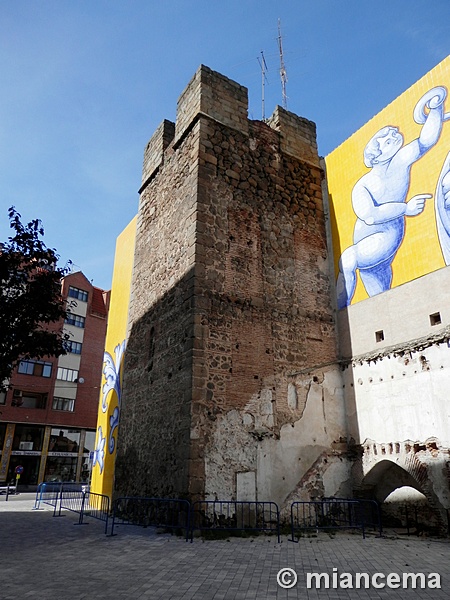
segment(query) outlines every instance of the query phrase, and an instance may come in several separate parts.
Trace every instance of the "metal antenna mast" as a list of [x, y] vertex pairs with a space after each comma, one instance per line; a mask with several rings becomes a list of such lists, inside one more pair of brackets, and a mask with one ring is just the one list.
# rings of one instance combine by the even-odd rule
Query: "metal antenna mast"
[[281, 27], [281, 23], [279, 18], [278, 21], [278, 43], [280, 59], [280, 74], [282, 90], [282, 104], [283, 108], [287, 110], [287, 98], [286, 89], [287, 75], [285, 66], [284, 62], [282, 42]]
[[263, 51], [261, 51], [261, 60], [258, 56], [258, 61], [260, 65], [261, 69], [262, 79], [262, 120], [265, 120], [265, 83], [267, 79], [266, 75], [266, 71], [268, 71], [267, 65], [265, 60]]

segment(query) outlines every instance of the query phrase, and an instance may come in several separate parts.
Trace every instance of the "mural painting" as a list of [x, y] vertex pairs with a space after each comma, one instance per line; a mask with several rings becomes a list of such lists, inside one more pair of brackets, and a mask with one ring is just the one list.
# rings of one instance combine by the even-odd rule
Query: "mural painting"
[[[114, 455], [115, 451], [116, 441], [115, 435], [119, 422], [121, 399], [121, 385], [123, 373], [123, 361], [126, 342], [123, 341], [114, 348], [114, 359], [108, 351], [104, 353], [103, 371], [104, 379], [102, 390], [103, 395], [101, 405], [102, 413], [107, 414], [107, 432], [103, 432], [102, 425], [98, 425], [97, 436], [97, 441], [94, 453], [93, 462], [93, 469], [97, 464], [100, 471], [100, 476], [103, 472], [105, 460], [105, 445], [110, 455]], [[106, 446], [107, 436], [109, 441]]]
[[121, 401], [121, 390], [126, 342], [127, 323], [132, 271], [134, 255], [134, 245], [136, 222], [136, 217], [122, 233], [117, 241], [109, 314], [109, 318], [104, 357], [101, 392], [98, 411], [96, 443], [94, 452], [91, 488], [93, 492], [106, 495], [112, 497], [114, 478], [117, 432], [119, 424]]
[[438, 234], [443, 255], [446, 265], [450, 265], [450, 151], [444, 163], [438, 182], [435, 195], [436, 218]]
[[[450, 58], [440, 64], [447, 63], [447, 76], [442, 77], [442, 69], [436, 68], [442, 81], [420, 93], [431, 78], [419, 82], [373, 119], [352, 137], [357, 139], [361, 158], [353, 159], [363, 174], [353, 180], [335, 177], [336, 169], [342, 170], [346, 154], [356, 150], [355, 139], [348, 140], [326, 159], [333, 218], [333, 240], [337, 275], [336, 288], [338, 309], [343, 308], [365, 297], [370, 297], [386, 291], [394, 286], [441, 267], [443, 258], [446, 266], [450, 263], [450, 146], [449, 125], [444, 125], [450, 118], [450, 112], [445, 112], [449, 84]], [[415, 236], [409, 241], [416, 246], [412, 254], [418, 253], [417, 245], [423, 243], [423, 235], [429, 235], [431, 227], [440, 247], [441, 263], [434, 260], [422, 266], [422, 272], [417, 274], [405, 263], [406, 257], [399, 252], [407, 236]], [[429, 203], [428, 218], [417, 231], [406, 229], [411, 217], [420, 219]], [[352, 219], [352, 238], [346, 244], [343, 233]], [[432, 155], [431, 163], [424, 164], [425, 158], [436, 146], [440, 152]], [[396, 124], [374, 129], [383, 118]], [[436, 218], [430, 221], [429, 216], [433, 208], [433, 195]], [[447, 155], [445, 160], [438, 160], [443, 150]], [[411, 138], [408, 132], [415, 130], [416, 136]], [[359, 144], [365, 134], [365, 147]], [[356, 295], [358, 285], [363, 291]], [[393, 279], [398, 270], [398, 278]], [[407, 123], [408, 117], [413, 125]], [[414, 105], [410, 100], [415, 97]]]

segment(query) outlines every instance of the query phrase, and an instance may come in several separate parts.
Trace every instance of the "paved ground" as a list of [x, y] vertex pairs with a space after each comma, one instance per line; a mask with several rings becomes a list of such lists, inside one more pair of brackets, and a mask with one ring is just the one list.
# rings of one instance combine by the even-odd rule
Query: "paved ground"
[[[0, 495], [0, 600], [79, 600], [83, 599], [140, 600], [287, 600], [302, 598], [318, 600], [371, 599], [417, 599], [438, 600], [450, 597], [450, 541], [409, 538], [362, 538], [357, 534], [320, 535], [301, 539], [296, 545], [283, 536], [281, 545], [273, 537], [238, 538], [216, 541], [195, 540], [192, 544], [166, 534], [158, 535], [154, 530], [120, 526], [115, 537], [104, 536], [104, 524], [93, 520], [89, 525], [76, 525], [77, 516], [68, 512], [64, 518], [53, 518], [50, 508], [37, 511], [32, 510], [34, 497], [28, 493], [6, 499]], [[442, 589], [404, 589], [376, 588], [372, 586], [368, 589], [341, 589], [332, 587], [333, 568], [341, 578], [343, 573], [399, 573], [440, 573]], [[277, 584], [277, 572], [287, 567], [296, 571], [298, 578], [297, 586], [284, 590]], [[330, 577], [330, 589], [307, 589], [306, 581], [307, 573], [327, 573]], [[387, 583], [378, 578], [375, 583]]]

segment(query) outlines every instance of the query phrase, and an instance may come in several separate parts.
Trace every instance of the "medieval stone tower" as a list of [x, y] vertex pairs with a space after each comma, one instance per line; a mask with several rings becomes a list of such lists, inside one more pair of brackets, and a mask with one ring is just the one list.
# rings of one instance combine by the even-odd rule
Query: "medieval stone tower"
[[247, 89], [202, 65], [178, 100], [176, 124], [164, 120], [151, 139], [145, 151], [138, 219], [116, 472], [116, 493], [172, 497], [273, 500], [285, 505], [292, 494], [309, 498], [350, 493], [345, 483], [349, 478], [341, 372], [337, 367], [336, 332], [328, 266], [326, 232], [321, 186], [323, 172], [318, 158], [314, 123], [278, 107], [267, 122], [248, 120]]

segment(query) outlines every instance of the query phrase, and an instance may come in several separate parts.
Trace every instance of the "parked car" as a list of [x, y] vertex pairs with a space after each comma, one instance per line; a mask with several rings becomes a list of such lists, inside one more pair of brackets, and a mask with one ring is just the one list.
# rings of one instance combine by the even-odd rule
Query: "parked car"
[[[9, 483], [4, 483], [0, 484], [0, 495], [2, 494], [6, 494], [8, 491], [8, 494], [16, 494], [16, 484], [14, 480], [13, 480], [8, 484]], [[8, 490], [9, 487], [9, 492]]]

